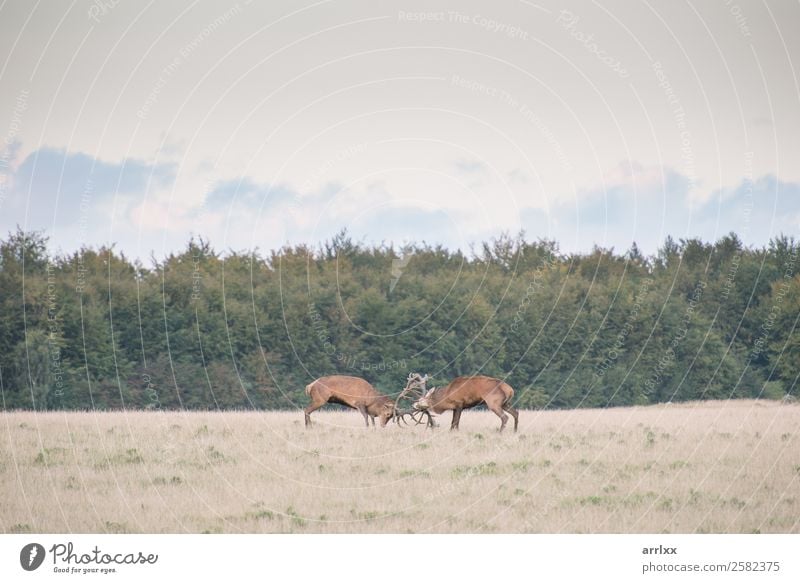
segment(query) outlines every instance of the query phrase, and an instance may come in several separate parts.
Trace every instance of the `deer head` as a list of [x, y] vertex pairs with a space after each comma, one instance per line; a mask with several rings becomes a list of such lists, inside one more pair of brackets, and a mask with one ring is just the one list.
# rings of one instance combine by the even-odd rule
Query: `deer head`
[[429, 390], [422, 395], [419, 399], [413, 403], [412, 407], [416, 410], [426, 410], [430, 408], [432, 404], [432, 397], [435, 391], [436, 391], [436, 387]]

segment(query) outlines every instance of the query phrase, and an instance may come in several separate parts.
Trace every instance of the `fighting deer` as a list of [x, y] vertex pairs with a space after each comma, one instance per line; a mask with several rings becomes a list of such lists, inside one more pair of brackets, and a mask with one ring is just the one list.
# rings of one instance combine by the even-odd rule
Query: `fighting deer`
[[407, 425], [406, 416], [410, 416], [418, 425], [422, 422], [423, 418], [427, 416], [427, 427], [432, 428], [436, 426], [429, 411], [414, 407], [402, 409], [400, 405], [402, 400], [411, 398], [417, 400], [425, 395], [428, 376], [422, 376], [417, 373], [410, 373], [407, 379], [407, 383], [405, 387], [400, 393], [394, 403], [394, 417], [399, 426], [402, 422]]
[[305, 387], [306, 394], [311, 398], [311, 402], [304, 410], [306, 428], [311, 424], [310, 414], [328, 403], [337, 403], [358, 410], [364, 417], [367, 428], [371, 419], [374, 427], [376, 417], [380, 418], [380, 424], [383, 428], [394, 415], [395, 402], [387, 396], [381, 394], [365, 380], [357, 377], [337, 375], [320, 377]]
[[462, 410], [474, 407], [483, 403], [501, 419], [500, 433], [504, 429], [508, 419], [507, 412], [514, 417], [514, 432], [518, 427], [518, 411], [511, 406], [511, 400], [514, 394], [513, 388], [503, 381], [498, 379], [485, 376], [463, 376], [455, 379], [447, 386], [430, 389], [412, 405], [414, 409], [439, 414], [449, 410], [453, 411], [451, 430], [458, 430]]

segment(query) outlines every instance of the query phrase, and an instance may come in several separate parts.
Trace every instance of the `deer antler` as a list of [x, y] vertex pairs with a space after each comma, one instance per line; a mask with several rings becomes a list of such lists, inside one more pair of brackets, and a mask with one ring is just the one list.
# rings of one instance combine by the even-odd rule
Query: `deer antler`
[[[400, 393], [396, 399], [394, 408], [395, 412], [394, 416], [399, 425], [401, 420], [408, 425], [405, 419], [405, 415], [410, 414], [417, 424], [421, 423], [422, 415], [417, 419], [414, 413], [410, 410], [400, 410], [399, 407], [401, 400], [410, 396], [415, 397], [421, 397], [424, 395], [428, 376], [427, 374], [423, 376], [418, 373], [411, 372], [407, 378], [407, 383], [405, 387]], [[430, 414], [428, 414], [429, 420], [429, 424], [431, 423]]]
[[427, 427], [433, 427], [436, 425], [430, 412], [426, 410], [405, 409], [396, 414], [399, 424], [401, 420], [406, 425], [410, 425], [405, 419], [406, 415], [410, 416], [413, 421], [415, 421], [415, 425], [418, 425], [422, 423], [425, 417], [427, 417]]

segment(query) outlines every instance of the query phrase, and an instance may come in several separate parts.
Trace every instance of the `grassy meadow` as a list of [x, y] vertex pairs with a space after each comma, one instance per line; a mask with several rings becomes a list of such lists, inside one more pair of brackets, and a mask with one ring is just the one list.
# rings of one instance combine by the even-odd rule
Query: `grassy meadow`
[[660, 532], [681, 533], [799, 533], [800, 525], [800, 405], [767, 401], [739, 400], [628, 408], [520, 412], [520, 431], [497, 434], [498, 418], [487, 411], [467, 411], [462, 415], [460, 432], [448, 432], [450, 413], [440, 416], [437, 430], [397, 427], [366, 429], [359, 413], [346, 411], [320, 411], [313, 414], [314, 428], [305, 430], [302, 412], [171, 412], [3, 413], [0, 455], [0, 531], [8, 533], [42, 532], [181, 533], [606, 533]]

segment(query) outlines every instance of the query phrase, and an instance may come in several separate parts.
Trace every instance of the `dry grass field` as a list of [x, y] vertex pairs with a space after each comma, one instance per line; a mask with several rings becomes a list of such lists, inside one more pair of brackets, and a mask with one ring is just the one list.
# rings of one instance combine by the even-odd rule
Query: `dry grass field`
[[2, 418], [0, 530], [5, 532], [224, 533], [250, 532], [341, 533], [453, 532], [458, 533], [563, 533], [642, 532], [701, 533], [800, 532], [800, 406], [764, 401], [732, 401], [603, 410], [521, 412], [520, 433], [497, 434], [498, 419], [482, 410], [463, 414], [460, 433], [448, 432], [449, 413], [439, 418], [440, 427], [433, 431], [417, 428], [365, 429], [357, 412], [316, 412], [313, 430], [304, 430], [301, 412], [231, 413], [136, 412], [124, 413], [5, 413]]

